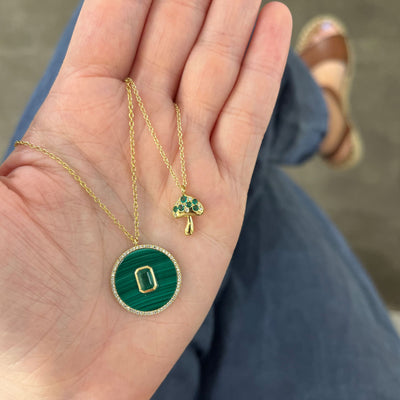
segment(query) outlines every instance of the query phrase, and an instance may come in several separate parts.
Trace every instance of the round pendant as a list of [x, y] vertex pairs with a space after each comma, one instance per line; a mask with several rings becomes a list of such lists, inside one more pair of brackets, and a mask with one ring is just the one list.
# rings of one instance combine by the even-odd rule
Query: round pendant
[[140, 315], [150, 315], [157, 314], [166, 309], [176, 298], [179, 292], [181, 284], [181, 273], [178, 265], [174, 257], [166, 250], [155, 245], [138, 245], [123, 253], [117, 260], [114, 265], [111, 276], [111, 283], [113, 293], [120, 305], [130, 312]]

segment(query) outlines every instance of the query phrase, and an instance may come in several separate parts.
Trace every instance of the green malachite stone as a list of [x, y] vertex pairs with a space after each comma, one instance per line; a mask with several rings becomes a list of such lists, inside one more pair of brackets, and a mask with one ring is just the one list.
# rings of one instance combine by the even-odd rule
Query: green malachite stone
[[[180, 288], [180, 272], [176, 262], [171, 255], [163, 249], [157, 249], [150, 245], [143, 245], [136, 248], [125, 256], [119, 264], [114, 267], [112, 281], [114, 294], [120, 302], [121, 299], [124, 307], [128, 306], [130, 311], [140, 314], [151, 314], [159, 312], [171, 303], [176, 297]], [[140, 288], [144, 291], [156, 288], [144, 294], [140, 291], [137, 279], [139, 280]], [[154, 271], [155, 282], [151, 273], [151, 269]], [[152, 267], [150, 268], [143, 268], [141, 267]]]

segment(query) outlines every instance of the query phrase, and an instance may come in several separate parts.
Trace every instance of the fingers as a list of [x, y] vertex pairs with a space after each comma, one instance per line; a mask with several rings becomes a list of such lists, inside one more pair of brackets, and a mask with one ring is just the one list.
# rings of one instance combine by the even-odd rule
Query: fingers
[[188, 56], [203, 24], [211, 0], [155, 0], [146, 24], [132, 71], [130, 75], [141, 87], [145, 86], [152, 91], [164, 93], [170, 98], [175, 98], [181, 75]]
[[71, 69], [93, 72], [97, 75], [123, 79], [129, 74], [150, 6], [152, 0], [86, 0], [83, 6], [73, 34], [68, 52], [65, 59], [64, 66]]
[[221, 109], [233, 87], [238, 75], [242, 59], [258, 14], [261, 0], [214, 0], [211, 5], [203, 28], [185, 66], [178, 94], [178, 103], [183, 104], [187, 115], [190, 115], [189, 125], [207, 134], [207, 140]]
[[290, 43], [292, 23], [290, 12], [282, 3], [269, 3], [260, 13], [254, 34], [243, 62], [237, 82], [222, 111], [211, 140], [214, 153], [221, 167], [220, 170], [240, 179], [241, 183], [248, 186], [254, 167], [261, 143], [276, 101], [286, 61]]

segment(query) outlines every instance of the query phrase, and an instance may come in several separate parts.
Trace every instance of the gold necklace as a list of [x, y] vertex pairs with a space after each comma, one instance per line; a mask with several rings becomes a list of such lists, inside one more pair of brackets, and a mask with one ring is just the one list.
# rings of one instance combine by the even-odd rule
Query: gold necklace
[[119, 303], [125, 310], [140, 315], [149, 315], [158, 314], [174, 302], [180, 290], [181, 284], [181, 273], [177, 262], [170, 252], [156, 245], [149, 244], [139, 245], [139, 218], [138, 205], [134, 131], [134, 117], [132, 97], [132, 92], [134, 93], [151, 134], [160, 153], [171, 174], [183, 194], [172, 210], [175, 218], [186, 216], [188, 221], [185, 234], [193, 234], [193, 226], [192, 215], [202, 215], [203, 207], [197, 199], [186, 195], [187, 178], [186, 177], [183, 141], [179, 106], [175, 105], [177, 120], [180, 156], [181, 160], [182, 185], [179, 181], [155, 133], [133, 80], [129, 78], [126, 81], [129, 109], [129, 126], [133, 207], [135, 235], [132, 235], [71, 166], [61, 158], [45, 148], [27, 141], [20, 140], [15, 142], [15, 146], [22, 145], [37, 151], [56, 161], [75, 179], [84, 190], [135, 246], [122, 253], [115, 263], [111, 275], [111, 285], [113, 294]]
[[[187, 217], [187, 222], [185, 232], [186, 235], [192, 235], [194, 231], [194, 224], [192, 216], [199, 216], [203, 214], [204, 208], [202, 204], [195, 198], [186, 194], [187, 182], [184, 153], [183, 136], [181, 121], [181, 114], [178, 105], [174, 104], [176, 112], [177, 120], [178, 141], [179, 147], [181, 172], [182, 178], [182, 184], [179, 180], [161, 145], [152, 125], [138, 90], [134, 82], [130, 77], [125, 80], [127, 90], [129, 111], [130, 131], [133, 132], [134, 120], [134, 116], [132, 94], [134, 94], [137, 102], [149, 131], [162, 158], [177, 186], [181, 191], [181, 195], [179, 199], [172, 208], [172, 213], [175, 218]], [[134, 153], [133, 156], [133, 162], [132, 169], [133, 167], [132, 175], [135, 168]], [[131, 134], [131, 149], [133, 139]]]

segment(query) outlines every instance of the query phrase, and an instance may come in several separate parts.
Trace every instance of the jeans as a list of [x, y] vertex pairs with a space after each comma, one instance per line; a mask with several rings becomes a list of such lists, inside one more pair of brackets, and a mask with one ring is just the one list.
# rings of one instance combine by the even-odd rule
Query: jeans
[[[251, 183], [243, 227], [227, 273], [213, 306], [196, 335], [154, 396], [155, 400], [179, 399], [186, 400], [262, 399], [297, 400], [398, 400], [400, 396], [400, 340], [372, 283], [341, 235], [310, 198], [279, 169], [279, 164], [299, 164], [315, 154], [326, 132], [327, 113], [322, 95], [306, 68], [292, 51], [289, 57], [276, 107], [262, 144]], [[22, 137], [49, 91], [61, 65], [80, 9], [73, 16], [44, 75], [23, 114], [12, 141]]]

